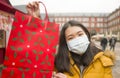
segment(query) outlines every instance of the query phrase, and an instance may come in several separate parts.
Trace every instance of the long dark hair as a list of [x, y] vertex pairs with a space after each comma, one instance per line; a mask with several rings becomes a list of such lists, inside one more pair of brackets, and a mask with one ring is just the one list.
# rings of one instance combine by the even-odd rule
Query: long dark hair
[[[92, 41], [90, 40], [91, 38], [89, 31], [84, 27], [86, 26], [84, 26], [80, 23], [76, 21], [72, 20], [70, 21], [69, 21], [66, 23], [64, 25], [60, 33], [59, 45], [57, 55], [56, 53], [55, 62], [55, 68], [56, 68], [58, 72], [63, 72], [61, 73], [66, 72], [71, 73], [70, 70], [70, 61], [69, 52], [66, 41], [65, 36], [65, 32], [67, 28], [71, 26], [72, 27], [73, 26], [77, 26], [83, 29], [87, 36], [90, 42]], [[72, 53], [73, 57], [76, 56], [74, 57], [76, 58], [72, 58], [77, 61], [80, 59], [78, 59], [79, 57], [80, 56], [73, 53], [73, 55]]]

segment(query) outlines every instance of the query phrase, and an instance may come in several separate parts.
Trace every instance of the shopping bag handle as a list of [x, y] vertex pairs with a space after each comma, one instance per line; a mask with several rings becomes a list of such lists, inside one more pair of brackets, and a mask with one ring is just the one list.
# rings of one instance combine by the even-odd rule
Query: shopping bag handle
[[49, 19], [46, 7], [44, 3], [40, 1], [38, 2], [40, 3], [44, 6], [45, 12], [45, 19], [43, 20], [48, 21], [49, 21]]

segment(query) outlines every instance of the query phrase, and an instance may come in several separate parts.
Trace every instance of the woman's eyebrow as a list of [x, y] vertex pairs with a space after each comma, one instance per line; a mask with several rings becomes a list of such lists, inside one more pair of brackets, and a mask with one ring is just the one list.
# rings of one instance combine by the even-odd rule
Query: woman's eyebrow
[[70, 34], [65, 37], [67, 38], [71, 36], [74, 36], [71, 34]]
[[[70, 34], [66, 36], [67, 38], [74, 35]], [[82, 33], [82, 31], [77, 31], [79, 32], [75, 33], [76, 34]]]
[[84, 32], [82, 31], [78, 31], [77, 34]]

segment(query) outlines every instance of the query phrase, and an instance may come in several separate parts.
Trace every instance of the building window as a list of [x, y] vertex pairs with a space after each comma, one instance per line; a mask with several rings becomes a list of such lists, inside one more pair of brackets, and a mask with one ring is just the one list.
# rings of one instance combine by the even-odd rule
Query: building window
[[98, 23], [99, 22], [103, 22], [103, 18], [97, 18]]
[[73, 19], [77, 21], [77, 17], [76, 17]]
[[64, 23], [65, 19], [63, 16], [63, 21]]
[[95, 24], [93, 23], [91, 23], [91, 27], [94, 28], [95, 26]]
[[103, 23], [100, 23], [100, 27], [103, 27]]
[[88, 23], [81, 23], [86, 27], [88, 27]]
[[95, 18], [91, 18], [91, 21], [94, 22], [95, 22]]
[[97, 27], [100, 27], [100, 23], [97, 23]]
[[89, 18], [83, 18], [82, 22], [83, 21], [84, 22], [88, 22], [89, 20]]
[[59, 19], [55, 18], [55, 21], [58, 22], [58, 20]]
[[61, 21], [61, 18], [59, 16], [58, 20]]
[[67, 16], [66, 21], [69, 21], [69, 18]]

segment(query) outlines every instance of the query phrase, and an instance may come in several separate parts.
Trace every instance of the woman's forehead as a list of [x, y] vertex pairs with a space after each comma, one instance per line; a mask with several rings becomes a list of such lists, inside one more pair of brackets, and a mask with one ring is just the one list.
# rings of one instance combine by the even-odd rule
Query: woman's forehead
[[84, 31], [81, 27], [75, 26], [70, 27], [72, 26], [69, 27], [66, 29], [65, 34], [68, 34], [72, 33], [70, 34], [74, 33], [72, 34], [79, 32], [77, 31], [84, 32]]

